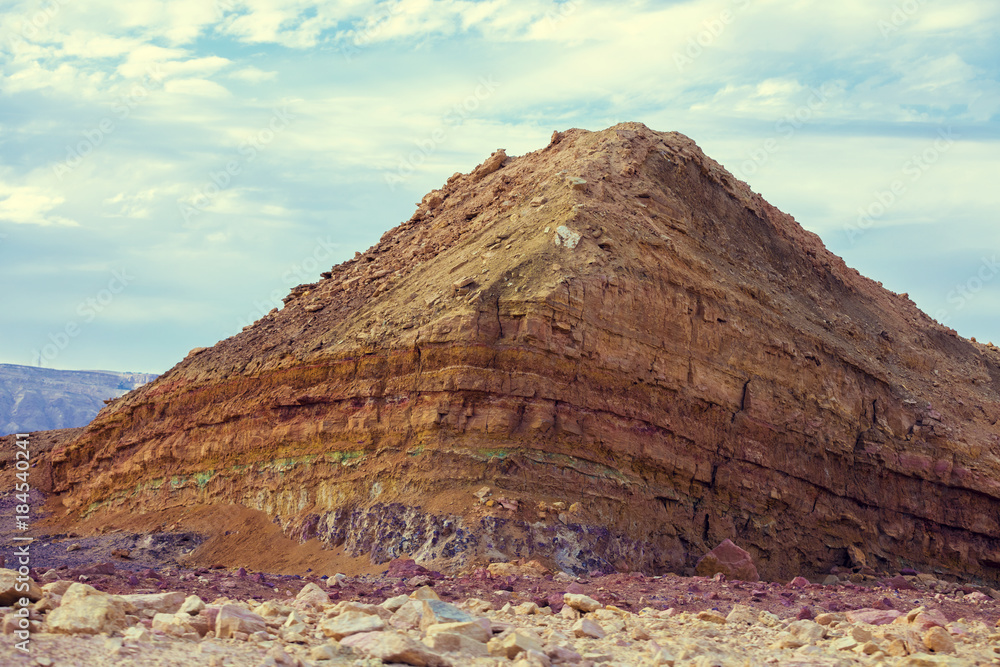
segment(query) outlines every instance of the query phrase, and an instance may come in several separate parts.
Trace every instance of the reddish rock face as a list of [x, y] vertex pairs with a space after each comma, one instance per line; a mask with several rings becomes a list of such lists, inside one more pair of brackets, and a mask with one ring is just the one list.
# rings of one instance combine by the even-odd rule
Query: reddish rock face
[[754, 582], [759, 580], [758, 572], [749, 553], [739, 547], [730, 540], [726, 539], [716, 547], [699, 559], [695, 568], [696, 575], [711, 577], [718, 573], [724, 574], [727, 579], [731, 579]]
[[[1000, 565], [999, 360], [997, 348], [967, 341], [920, 312], [905, 295], [892, 294], [848, 267], [811, 234], [704, 155], [690, 139], [628, 122], [600, 132], [567, 131], [542, 150], [515, 159], [498, 152], [470, 175], [457, 174], [423, 200], [416, 213], [369, 250], [291, 292], [284, 307], [209, 349], [197, 350], [162, 377], [106, 407], [82, 435], [53, 453], [52, 486], [76, 513], [149, 512], [180, 505], [243, 505], [269, 513], [293, 538], [313, 538], [380, 563], [406, 554], [439, 570], [503, 556], [542, 557], [567, 570], [662, 571], [688, 568], [713, 545], [732, 537], [750, 552], [763, 577], [786, 580], [864, 558], [871, 568], [947, 568], [997, 580]], [[486, 484], [491, 496], [473, 495]]]

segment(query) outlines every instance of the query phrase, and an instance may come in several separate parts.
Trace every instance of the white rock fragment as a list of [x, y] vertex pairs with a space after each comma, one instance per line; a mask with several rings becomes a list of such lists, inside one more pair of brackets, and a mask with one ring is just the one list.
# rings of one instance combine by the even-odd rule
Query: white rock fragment
[[320, 629], [325, 636], [338, 640], [351, 635], [368, 632], [376, 632], [385, 629], [385, 622], [378, 616], [363, 613], [359, 611], [349, 611], [341, 614], [334, 619], [325, 621], [321, 624]]
[[569, 249], [575, 249], [579, 243], [582, 237], [580, 233], [573, 230], [564, 225], [561, 225], [556, 228], [556, 232], [553, 241], [556, 246], [563, 246]]
[[266, 631], [266, 622], [263, 617], [240, 606], [233, 604], [225, 604], [220, 609], [216, 621], [216, 637], [221, 639], [232, 638], [237, 632], [251, 635], [256, 632]]
[[584, 613], [591, 612], [601, 608], [601, 603], [584, 594], [580, 594], [566, 593], [563, 600], [565, 605]]
[[573, 625], [572, 630], [575, 637], [587, 637], [597, 639], [603, 639], [607, 634], [599, 624], [589, 619], [584, 618], [579, 620]]

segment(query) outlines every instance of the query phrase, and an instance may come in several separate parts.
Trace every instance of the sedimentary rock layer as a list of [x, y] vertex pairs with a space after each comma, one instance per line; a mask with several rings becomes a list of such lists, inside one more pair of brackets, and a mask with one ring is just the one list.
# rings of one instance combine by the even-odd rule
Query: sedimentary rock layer
[[[858, 274], [810, 234], [702, 153], [690, 139], [628, 122], [600, 132], [566, 131], [541, 150], [515, 159], [499, 151], [470, 174], [456, 174], [425, 198], [411, 219], [386, 233], [378, 244], [290, 294], [284, 307], [211, 348], [195, 351], [161, 378], [106, 407], [80, 438], [55, 453], [52, 485], [73, 512], [148, 511], [185, 504], [240, 504], [272, 514], [291, 536], [319, 539], [380, 561], [403, 553], [460, 565], [472, 559], [517, 555], [549, 558], [565, 569], [680, 570], [726, 537], [750, 551], [765, 579], [849, 564], [951, 568], [996, 580], [1000, 574], [999, 359], [998, 348], [964, 340], [920, 311], [911, 301]], [[491, 494], [480, 502], [472, 493], [486, 484]]]

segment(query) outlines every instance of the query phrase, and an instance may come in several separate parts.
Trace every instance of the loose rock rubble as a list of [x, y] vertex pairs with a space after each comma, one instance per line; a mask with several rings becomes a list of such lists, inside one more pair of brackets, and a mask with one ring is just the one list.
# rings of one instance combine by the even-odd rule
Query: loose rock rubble
[[[702, 577], [615, 575], [591, 579], [549, 574], [522, 564], [494, 564], [496, 573], [518, 568], [521, 574], [491, 576], [488, 571], [465, 577], [411, 575], [419, 567], [402, 560], [391, 569], [404, 577], [381, 576], [361, 581], [342, 576], [299, 582], [295, 591], [263, 601], [222, 596], [208, 600], [180, 591], [112, 595], [80, 581], [57, 579], [32, 589], [30, 653], [16, 650], [18, 620], [12, 608], [4, 608], [0, 664], [57, 666], [141, 665], [145, 667], [180, 665], [295, 667], [410, 665], [422, 667], [547, 667], [554, 665], [644, 667], [755, 665], [841, 666], [866, 664], [907, 666], [1000, 664], [1000, 634], [995, 626], [1000, 612], [993, 589], [965, 591], [957, 583], [946, 595], [947, 584], [931, 577], [901, 576], [857, 586], [851, 583], [815, 584], [798, 577], [789, 584], [729, 581], [724, 576]], [[0, 570], [0, 600], [11, 601], [12, 571]], [[355, 599], [331, 599], [347, 586]], [[431, 584], [411, 585], [419, 577]]]

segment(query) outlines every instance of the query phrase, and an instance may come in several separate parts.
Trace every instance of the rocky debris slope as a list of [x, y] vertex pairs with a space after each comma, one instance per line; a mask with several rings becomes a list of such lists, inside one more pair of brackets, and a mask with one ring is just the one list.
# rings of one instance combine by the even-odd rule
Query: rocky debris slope
[[[52, 483], [51, 472], [51, 457], [48, 455], [54, 448], [64, 446], [82, 434], [83, 427], [34, 432], [30, 432], [27, 439], [21, 441], [28, 443], [22, 448], [17, 445], [17, 438], [15, 434], [0, 437], [0, 512], [4, 516], [14, 515], [13, 507], [17, 502], [15, 496], [18, 470], [16, 463], [19, 457], [18, 451], [26, 452], [30, 460], [30, 485], [36, 495], [41, 488], [51, 488]], [[35, 509], [39, 508], [41, 504], [34, 504]]]
[[0, 434], [82, 427], [92, 420], [108, 399], [116, 398], [154, 379], [156, 374], [128, 373], [109, 371], [69, 371], [0, 363]]
[[[0, 661], [5, 665], [141, 665], [145, 667], [198, 664], [229, 667], [354, 665], [360, 667], [388, 664], [447, 667], [548, 667], [552, 665], [655, 667], [690, 665], [792, 665], [826, 667], [872, 664], [907, 666], [996, 664], [1000, 652], [998, 592], [939, 580], [929, 575], [898, 575], [875, 586], [836, 581], [821, 586], [797, 577], [788, 584], [748, 583], [701, 577], [617, 575], [583, 579], [560, 573], [554, 576], [537, 563], [497, 563], [468, 577], [451, 577], [427, 571], [412, 561], [394, 561], [387, 576], [352, 579], [339, 575], [325, 579], [260, 577], [253, 585], [244, 573], [212, 571], [154, 573], [166, 588], [122, 587], [110, 574], [82, 581], [63, 568], [40, 569], [25, 621], [11, 609], [1, 609]], [[0, 569], [0, 606], [12, 604], [7, 593], [17, 575]], [[225, 589], [221, 594], [195, 594], [191, 587], [207, 584]], [[16, 650], [16, 641], [30, 638], [30, 655]]]
[[627, 122], [606, 130], [557, 132], [545, 149], [513, 159], [500, 150], [469, 174], [456, 174], [424, 198], [411, 219], [386, 233], [378, 244], [290, 293], [285, 306], [212, 348], [196, 350], [162, 377], [106, 407], [81, 437], [52, 453], [52, 486], [72, 519], [198, 505], [241, 505], [269, 514], [294, 540], [312, 540], [379, 563], [407, 553], [443, 569], [516, 556], [543, 558], [565, 570], [687, 571], [710, 546], [730, 537], [752, 554], [762, 578], [775, 578], [845, 566], [946, 568], [996, 581], [1000, 572], [1000, 407], [1000, 351], [963, 338], [927, 317], [903, 294], [894, 294], [849, 268], [810, 233], [737, 180], [686, 137]]

